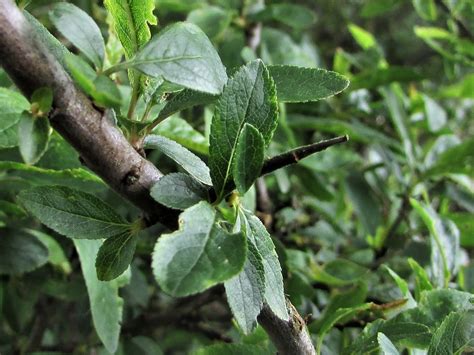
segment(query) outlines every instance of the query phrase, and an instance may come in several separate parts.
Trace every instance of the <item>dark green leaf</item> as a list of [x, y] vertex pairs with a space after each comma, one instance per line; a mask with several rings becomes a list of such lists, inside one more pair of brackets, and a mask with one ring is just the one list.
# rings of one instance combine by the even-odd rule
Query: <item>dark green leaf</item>
[[184, 210], [194, 205], [203, 200], [208, 200], [208, 193], [206, 188], [200, 183], [188, 175], [181, 173], [172, 173], [162, 177], [151, 189], [151, 196], [158, 202], [168, 207], [177, 209]]
[[98, 240], [81, 240], [75, 239], [74, 243], [80, 259], [82, 271], [89, 297], [90, 308], [95, 329], [99, 338], [109, 352], [113, 353], [117, 350], [122, 320], [123, 304], [123, 300], [118, 294], [118, 290], [121, 284], [119, 279], [108, 282], [103, 282], [98, 280], [96, 275], [95, 262], [97, 254], [102, 243]]
[[450, 354], [461, 354], [465, 352], [470, 352], [474, 350], [474, 311], [465, 312], [453, 312], [447, 316], [433, 335], [428, 352], [428, 355]]
[[248, 248], [247, 257], [243, 269], [239, 274], [228, 280], [224, 284], [228, 303], [237, 322], [245, 334], [251, 333], [254, 329], [257, 323], [257, 318], [263, 306], [265, 289], [265, 275], [262, 258], [252, 241], [248, 241]]
[[216, 284], [227, 280], [241, 271], [246, 258], [246, 244], [243, 233], [230, 234], [216, 224], [216, 212], [207, 202], [201, 202], [183, 212], [180, 216], [180, 229], [172, 234], [162, 235], [158, 240], [155, 246], [152, 265], [155, 277], [164, 291], [174, 296], [184, 296], [200, 292]]
[[50, 127], [48, 118], [42, 117], [36, 118], [27, 113], [23, 113], [18, 125], [18, 140], [20, 153], [25, 163], [32, 165], [38, 162], [47, 149], [50, 135]]
[[244, 195], [247, 190], [251, 187], [254, 182], [260, 175], [261, 169], [263, 165], [264, 157], [265, 143], [263, 137], [257, 129], [249, 123], [245, 123], [237, 142], [237, 145], [235, 151], [235, 158], [233, 169], [233, 175], [236, 186], [240, 194]]
[[470, 176], [474, 176], [474, 137], [466, 140], [462, 143], [446, 150], [446, 151], [441, 154], [435, 164], [429, 169], [425, 173], [426, 176], [430, 176], [452, 174], [465, 174]]
[[216, 96], [196, 91], [186, 89], [173, 96], [166, 104], [159, 114], [158, 119], [162, 119], [166, 118], [179, 111], [198, 105], [205, 105], [210, 104], [217, 100], [218, 96]]
[[230, 79], [217, 103], [211, 127], [210, 140], [210, 158], [209, 162], [212, 180], [219, 200], [227, 193], [227, 184], [232, 180], [232, 168], [238, 140], [245, 123], [252, 124], [260, 133], [264, 139], [265, 147], [269, 144], [277, 124], [277, 105], [273, 81], [263, 63], [259, 60], [250, 63], [243, 67]]
[[260, 345], [248, 344], [235, 344], [237, 343], [230, 344], [226, 344], [222, 343], [209, 346], [199, 349], [196, 353], [196, 355], [220, 355], [224, 354], [229, 355], [267, 355], [274, 354], [274, 352]]
[[48, 249], [48, 262], [64, 272], [66, 274], [70, 274], [72, 270], [69, 262], [61, 245], [51, 236], [37, 230], [32, 230], [28, 229], [27, 232], [35, 237], [42, 242], [44, 246]]
[[277, 94], [278, 102], [304, 102], [321, 100], [332, 96], [342, 91], [348, 87], [349, 81], [343, 76], [337, 73], [322, 69], [312, 68], [307, 68], [285, 65], [280, 65], [276, 66], [269, 66], [268, 69], [275, 83]]
[[31, 271], [45, 264], [48, 260], [48, 250], [41, 241], [40, 241], [35, 237], [21, 230], [12, 230], [0, 228], [0, 274], [15, 275]]
[[169, 82], [181, 85], [190, 89], [211, 94], [220, 94], [227, 79], [226, 71], [213, 45], [199, 27], [189, 23], [175, 23], [165, 29], [152, 39], [136, 56], [129, 64], [135, 68], [153, 77], [161, 76]]
[[56, 3], [50, 13], [50, 19], [61, 33], [65, 37], [75, 46], [94, 64], [96, 68], [102, 68], [105, 55], [105, 48], [104, 41], [99, 28], [92, 18], [86, 13], [74, 5], [69, 3]]
[[354, 76], [351, 80], [350, 89], [351, 91], [364, 88], [368, 89], [372, 89], [395, 82], [408, 82], [419, 81], [423, 79], [423, 75], [414, 69], [407, 67], [402, 67], [393, 66], [386, 68], [380, 68], [370, 69]]
[[209, 169], [205, 163], [198, 157], [176, 142], [163, 136], [154, 135], [150, 135], [145, 138], [144, 145], [146, 149], [157, 149], [173, 160], [177, 163], [190, 174], [198, 180], [207, 185], [212, 185]]
[[250, 17], [257, 21], [262, 21], [275, 20], [296, 29], [303, 29], [308, 27], [315, 23], [316, 19], [316, 14], [308, 8], [300, 5], [288, 3], [283, 3], [279, 4], [271, 4], [267, 6], [261, 11]]
[[474, 219], [472, 213], [466, 212], [459, 212], [455, 213], [450, 213], [445, 216], [454, 222], [458, 228], [461, 234], [461, 246], [466, 248], [470, 248], [474, 247]]
[[437, 9], [436, 4], [434, 0], [412, 0], [414, 8], [415, 8], [417, 12], [424, 20], [431, 21], [435, 21], [437, 18]]
[[98, 280], [103, 281], [109, 281], [114, 279], [121, 275], [129, 266], [133, 258], [135, 251], [137, 240], [137, 236], [128, 231], [123, 233], [110, 237], [104, 241], [98, 252], [95, 264], [97, 273]]
[[41, 221], [45, 225], [59, 233], [71, 238], [98, 239], [110, 237], [128, 231], [131, 226], [109, 206], [101, 200], [93, 195], [81, 191], [59, 186], [44, 186], [22, 191], [18, 197], [20, 202], [24, 205], [26, 209]]

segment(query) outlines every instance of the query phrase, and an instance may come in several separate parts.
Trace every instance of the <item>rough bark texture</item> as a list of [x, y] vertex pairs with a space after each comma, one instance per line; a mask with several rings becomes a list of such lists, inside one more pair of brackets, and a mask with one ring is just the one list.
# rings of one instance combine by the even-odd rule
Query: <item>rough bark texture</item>
[[[12, 0], [0, 0], [0, 64], [22, 92], [28, 97], [38, 88], [49, 87], [54, 91], [53, 111], [50, 116], [51, 124], [79, 153], [85, 164], [108, 184], [112, 188], [143, 211], [150, 220], [160, 222], [174, 229], [177, 225], [177, 213], [160, 205], [150, 197], [149, 190], [162, 175], [154, 165], [142, 157], [129, 143], [118, 128], [97, 109], [85, 95], [78, 90], [60, 63], [48, 52], [29, 25], [24, 16]], [[280, 354], [314, 354], [314, 348], [302, 322], [297, 328], [294, 321], [286, 322], [277, 318], [266, 305], [259, 316], [259, 321], [273, 340]], [[293, 307], [292, 319], [301, 319]]]

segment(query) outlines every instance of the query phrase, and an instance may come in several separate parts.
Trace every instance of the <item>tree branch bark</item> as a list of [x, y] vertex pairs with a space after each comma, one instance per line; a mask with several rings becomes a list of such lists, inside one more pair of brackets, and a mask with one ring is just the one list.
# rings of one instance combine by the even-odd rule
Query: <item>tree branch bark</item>
[[[81, 92], [76, 88], [72, 80], [58, 61], [45, 47], [13, 0], [0, 0], [0, 64], [19, 89], [28, 97], [37, 89], [43, 87], [52, 88], [54, 95], [53, 112], [49, 115], [52, 126], [78, 151], [86, 166], [96, 173], [113, 189], [143, 211], [150, 221], [160, 222], [173, 230], [177, 225], [177, 213], [156, 203], [150, 196], [149, 190], [162, 176], [161, 172], [150, 162], [142, 157], [129, 143], [117, 127]], [[304, 326], [298, 328], [293, 326], [294, 311], [290, 322], [281, 321], [266, 305], [262, 311], [258, 319], [275, 344], [280, 354], [314, 354], [314, 348]]]

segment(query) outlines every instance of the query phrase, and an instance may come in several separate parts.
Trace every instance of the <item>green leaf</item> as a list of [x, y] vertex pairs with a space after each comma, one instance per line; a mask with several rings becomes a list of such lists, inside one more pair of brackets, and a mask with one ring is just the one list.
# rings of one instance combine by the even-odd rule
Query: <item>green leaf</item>
[[474, 350], [474, 310], [464, 312], [453, 312], [447, 316], [433, 335], [428, 352], [428, 355], [448, 354], [462, 354], [466, 352], [470, 352]]
[[164, 136], [175, 141], [185, 147], [198, 153], [205, 155], [209, 155], [209, 145], [203, 134], [193, 128], [188, 122], [181, 118], [176, 116], [173, 116], [158, 125], [154, 132], [162, 136]]
[[456, 226], [452, 221], [442, 218], [435, 212], [431, 206], [420, 203], [414, 199], [410, 199], [410, 203], [421, 218], [428, 229], [431, 237], [430, 241], [431, 245], [431, 264], [434, 280], [434, 284], [446, 287], [452, 275], [457, 272], [460, 255], [460, 240], [459, 231]]
[[67, 186], [94, 188], [103, 187], [105, 186], [102, 180], [95, 175], [86, 170], [81, 168], [60, 170], [46, 169], [21, 163], [6, 161], [0, 161], [0, 172], [8, 172], [9, 175], [26, 179], [30, 183], [36, 185], [49, 185], [53, 184]]
[[34, 115], [36, 115], [34, 111], [37, 111], [37, 116], [42, 116], [48, 113], [51, 109], [53, 102], [53, 93], [51, 89], [46, 87], [42, 87], [34, 91], [31, 97], [31, 101], [32, 105], [31, 110]]
[[237, 322], [245, 334], [251, 333], [254, 329], [257, 323], [257, 318], [263, 306], [265, 290], [265, 275], [262, 258], [255, 246], [249, 239], [247, 256], [243, 269], [239, 274], [228, 280], [224, 284], [228, 303]]
[[150, 191], [151, 196], [158, 202], [168, 207], [181, 210], [184, 210], [194, 205], [203, 200], [208, 200], [208, 192], [205, 187], [187, 174], [179, 173], [171, 173], [160, 178]]
[[49, 14], [50, 19], [61, 34], [65, 37], [76, 47], [94, 64], [96, 68], [101, 69], [104, 63], [105, 51], [105, 47], [103, 38], [99, 28], [92, 18], [85, 12], [72, 4], [66, 3], [56, 3]]
[[0, 115], [0, 148], [13, 147], [17, 145], [17, 125], [20, 120], [22, 111], [29, 110], [30, 106], [29, 102], [20, 93], [0, 87], [0, 108], [1, 106]]
[[433, 99], [425, 95], [423, 95], [425, 105], [425, 109], [428, 126], [431, 132], [436, 132], [442, 129], [446, 125], [447, 121], [447, 114], [445, 110]]
[[259, 131], [267, 147], [277, 126], [277, 106], [274, 83], [262, 61], [256, 60], [240, 68], [234, 76], [230, 79], [216, 105], [214, 116], [212, 122], [210, 136], [210, 158], [209, 162], [212, 180], [219, 201], [225, 195], [232, 177], [232, 168], [238, 140], [245, 123], [251, 124]]
[[190, 89], [211, 94], [220, 94], [227, 79], [226, 71], [214, 47], [202, 30], [195, 25], [188, 23], [176, 23], [167, 27], [151, 40], [127, 65], [153, 77], [161, 76], [166, 80], [172, 83], [178, 84]]
[[157, 25], [157, 20], [153, 13], [155, 5], [155, 1], [151, 0], [105, 0], [105, 5], [107, 9], [112, 16], [114, 21], [114, 27], [118, 37], [124, 49], [127, 59], [132, 58], [149, 40], [151, 36], [149, 25]]
[[18, 140], [20, 153], [25, 163], [32, 165], [38, 162], [39, 160], [47, 150], [49, 140], [50, 132], [49, 120], [44, 117], [35, 118], [29, 114], [25, 113], [22, 115], [18, 125]]
[[41, 241], [40, 241], [35, 237], [23, 231], [17, 229], [15, 230], [0, 228], [0, 274], [15, 275], [31, 271], [45, 264], [48, 260], [48, 250]]
[[99, 281], [96, 274], [95, 262], [98, 251], [102, 244], [100, 240], [81, 240], [75, 239], [74, 243], [80, 259], [82, 271], [89, 296], [90, 307], [92, 315], [93, 324], [99, 338], [109, 352], [113, 353], [117, 350], [122, 320], [123, 306], [123, 299], [119, 296], [118, 292], [120, 285], [119, 280], [115, 280], [108, 282]]
[[217, 100], [218, 96], [208, 94], [196, 91], [185, 89], [172, 97], [166, 104], [160, 112], [157, 118], [162, 120], [170, 116], [175, 113], [194, 106], [199, 105], [205, 105], [210, 104]]
[[41, 241], [48, 250], [48, 262], [64, 272], [66, 274], [70, 274], [72, 270], [71, 266], [67, 258], [61, 245], [51, 236], [37, 230], [31, 230], [29, 229], [25, 231], [34, 236], [40, 241]]
[[65, 61], [71, 75], [76, 83], [80, 86], [82, 90], [94, 99], [95, 103], [102, 107], [119, 107], [121, 103], [121, 95], [115, 83], [109, 78], [103, 75], [97, 76], [94, 70], [83, 60], [79, 57], [74, 55], [67, 55]]
[[263, 137], [257, 129], [249, 123], [245, 123], [237, 142], [237, 145], [235, 149], [235, 158], [233, 169], [233, 175], [236, 186], [240, 194], [244, 195], [247, 190], [252, 186], [254, 182], [260, 175], [264, 160], [265, 144]]
[[454, 213], [450, 213], [445, 216], [454, 222], [458, 228], [461, 234], [461, 246], [466, 248], [470, 248], [474, 247], [474, 218], [472, 218], [472, 213], [466, 212], [458, 212]]
[[409, 67], [404, 67], [393, 66], [386, 68], [373, 68], [364, 71], [354, 76], [351, 80], [350, 87], [349, 89], [352, 91], [364, 88], [368, 89], [372, 89], [395, 82], [411, 82], [423, 80], [424, 76], [414, 69]]
[[80, 191], [65, 187], [57, 186], [44, 186], [42, 187], [37, 187], [21, 192], [18, 197], [20, 202], [24, 205], [26, 209], [41, 221], [45, 225], [59, 233], [71, 238], [98, 239], [110, 237], [128, 231], [131, 226], [108, 205], [93, 195]]
[[227, 280], [241, 271], [246, 258], [246, 241], [242, 233], [230, 234], [216, 224], [216, 212], [207, 202], [201, 202], [183, 212], [180, 216], [180, 229], [172, 234], [162, 235], [158, 240], [155, 246], [152, 263], [154, 276], [164, 291], [174, 296], [185, 296], [200, 292], [216, 284]]
[[313, 265], [314, 280], [333, 286], [341, 286], [353, 283], [359, 280], [366, 275], [369, 271], [368, 269], [346, 259], [335, 259], [325, 264], [322, 267], [318, 265]]
[[249, 226], [247, 229], [247, 233], [249, 237], [254, 243], [262, 259], [265, 277], [265, 301], [276, 315], [283, 320], [288, 320], [288, 315], [285, 296], [284, 294], [283, 279], [280, 263], [272, 240], [267, 230], [258, 217], [247, 212], [246, 211], [246, 216]]
[[434, 289], [430, 281], [427, 273], [423, 267], [416, 262], [413, 258], [408, 258], [408, 262], [415, 274], [415, 298], [419, 301], [422, 291], [428, 291]]
[[351, 34], [359, 46], [365, 50], [367, 50], [371, 48], [376, 46], [377, 44], [375, 37], [369, 32], [358, 26], [354, 24], [350, 24], [349, 23], [348, 28]]
[[239, 344], [235, 343], [229, 344], [221, 343], [205, 347], [197, 350], [196, 355], [220, 355], [224, 354], [229, 355], [270, 355], [275, 353], [261, 345], [247, 344]]
[[304, 102], [315, 101], [327, 98], [337, 94], [347, 88], [349, 84], [349, 80], [343, 76], [335, 72], [325, 70], [316, 68], [308, 68], [286, 65], [276, 65], [267, 67], [275, 83], [277, 94], [278, 102]]
[[421, 18], [428, 21], [435, 21], [437, 18], [437, 10], [436, 5], [434, 0], [412, 0], [414, 8]]
[[219, 7], [215, 6], [206, 6], [205, 8], [197, 9], [190, 12], [187, 17], [186, 21], [193, 23], [199, 27], [205, 32], [208, 37], [212, 39], [216, 39], [222, 36], [223, 32], [228, 28], [231, 23], [233, 15], [232, 11], [225, 10]]
[[429, 177], [430, 176], [452, 174], [465, 174], [469, 176], [474, 176], [474, 137], [466, 140], [460, 144], [448, 149], [441, 154], [433, 166], [425, 172], [425, 176]]
[[154, 135], [150, 135], [145, 138], [144, 145], [146, 149], [157, 149], [180, 165], [181, 167], [198, 180], [207, 185], [212, 185], [209, 169], [205, 163], [198, 157], [176, 142], [163, 136]]
[[387, 336], [382, 333], [378, 333], [377, 335], [377, 339], [381, 350], [382, 351], [382, 355], [398, 355], [400, 354], [396, 348]]
[[271, 4], [265, 7], [262, 11], [250, 16], [250, 18], [256, 21], [265, 21], [274, 20], [296, 29], [304, 29], [314, 24], [316, 20], [316, 14], [307, 7], [295, 4], [287, 3], [282, 3], [280, 4]]
[[116, 278], [126, 271], [132, 261], [134, 255], [137, 242], [137, 235], [132, 234], [130, 230], [110, 237], [104, 241], [97, 254], [96, 263], [95, 263], [98, 281], [109, 281]]

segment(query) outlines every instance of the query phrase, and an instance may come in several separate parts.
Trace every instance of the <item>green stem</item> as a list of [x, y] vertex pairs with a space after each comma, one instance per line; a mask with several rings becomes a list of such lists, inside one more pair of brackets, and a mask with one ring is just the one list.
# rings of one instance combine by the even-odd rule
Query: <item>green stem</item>
[[132, 62], [128, 61], [124, 61], [124, 62], [119, 63], [112, 66], [106, 69], [102, 72], [102, 74], [108, 76], [116, 72], [128, 69], [132, 66]]

